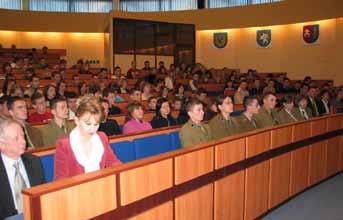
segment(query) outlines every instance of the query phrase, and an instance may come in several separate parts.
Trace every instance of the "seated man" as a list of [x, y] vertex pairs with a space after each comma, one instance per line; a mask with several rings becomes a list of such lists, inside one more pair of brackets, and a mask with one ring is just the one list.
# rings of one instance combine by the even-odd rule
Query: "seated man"
[[157, 98], [155, 96], [151, 96], [150, 98], [149, 96], [148, 102], [147, 111], [151, 112], [155, 112], [156, 110]]
[[62, 97], [58, 97], [60, 98], [54, 98], [51, 103], [51, 113], [53, 114], [53, 118], [49, 123], [48, 125], [44, 126], [42, 130], [43, 138], [43, 143], [45, 147], [50, 146], [55, 146], [57, 140], [62, 137], [68, 135], [75, 126], [76, 125], [72, 122], [67, 120], [69, 115], [68, 114], [68, 108], [66, 99]]
[[115, 101], [116, 92], [112, 87], [108, 87], [104, 89], [102, 94], [104, 99], [106, 99], [108, 101], [109, 105], [109, 110], [108, 114], [111, 115], [116, 115], [121, 114], [121, 109], [118, 107], [114, 105]]
[[197, 144], [205, 143], [206, 142], [211, 140], [212, 139], [211, 132], [210, 128], [206, 125], [204, 125], [201, 123], [204, 117], [204, 114], [203, 105], [199, 99], [193, 98], [187, 103], [186, 110], [189, 117], [190, 118], [186, 124], [182, 126], [179, 135], [182, 147], [191, 147]]
[[70, 93], [66, 95], [69, 112], [69, 116], [68, 119], [70, 120], [74, 119], [76, 113], [77, 105], [77, 96], [75, 92], [70, 92]]
[[10, 97], [7, 101], [7, 107], [9, 111], [10, 116], [15, 120], [19, 122], [23, 127], [25, 133], [26, 143], [29, 148], [42, 147], [43, 147], [42, 135], [39, 129], [31, 126], [26, 122], [27, 118], [27, 106], [24, 98], [19, 97], [17, 96], [13, 96], [15, 97]]
[[135, 101], [140, 102], [141, 100], [141, 90], [140, 92], [139, 88], [132, 88], [130, 91], [130, 97], [131, 101]]
[[213, 139], [219, 139], [232, 135], [236, 134], [236, 122], [230, 117], [230, 113], [234, 112], [233, 111], [233, 104], [232, 100], [229, 96], [225, 96], [221, 95], [216, 98], [216, 104], [220, 113], [215, 116], [210, 120], [209, 125]]
[[299, 121], [309, 120], [312, 116], [313, 117], [312, 111], [308, 106], [308, 99], [303, 95], [299, 95], [296, 99], [296, 108], [294, 108], [294, 115], [297, 119]]
[[99, 131], [103, 131], [107, 136], [117, 135], [121, 134], [121, 130], [116, 120], [110, 119], [108, 119], [109, 105], [108, 101], [106, 99], [102, 99], [101, 102], [101, 103], [103, 110], [103, 119], [100, 124]]
[[317, 94], [318, 87], [314, 86], [310, 86], [308, 91], [307, 94], [307, 107], [310, 108], [313, 117], [316, 117], [320, 115], [318, 110], [317, 99], [318, 99]]
[[278, 112], [278, 119], [280, 123], [280, 124], [284, 124], [288, 123], [297, 122], [298, 120], [294, 115], [294, 100], [293, 96], [288, 95], [284, 97], [283, 97], [282, 101], [283, 105], [282, 109]]
[[253, 96], [248, 96], [244, 98], [244, 102], [243, 103], [245, 110], [240, 116], [234, 117], [235, 122], [236, 120], [237, 128], [237, 133], [243, 133], [251, 131], [257, 129], [257, 126], [254, 115], [256, 115], [259, 111], [260, 107], [259, 102], [257, 98]]
[[37, 92], [31, 96], [32, 107], [35, 109], [35, 112], [30, 115], [28, 120], [30, 124], [31, 123], [43, 123], [47, 122], [52, 119], [53, 116], [52, 115], [46, 108], [46, 103], [45, 98], [41, 93]]
[[263, 105], [255, 116], [256, 121], [258, 128], [264, 128], [272, 126], [279, 124], [277, 117], [277, 112], [275, 111], [276, 101], [276, 95], [275, 97], [274, 93], [268, 92], [264, 94], [262, 99], [263, 101]]
[[40, 161], [41, 160], [32, 155], [25, 153], [26, 145], [23, 129], [20, 123], [12, 119], [0, 119], [0, 183], [1, 187], [0, 194], [0, 220], [10, 216], [16, 215], [23, 212], [23, 201], [21, 193], [22, 189], [41, 184], [45, 182], [43, 171]]
[[30, 79], [30, 84], [29, 88], [24, 91], [24, 95], [30, 97], [34, 94], [38, 92], [41, 93], [43, 92], [40, 90], [39, 89], [39, 85], [40, 81], [38, 76], [36, 75], [32, 75]]

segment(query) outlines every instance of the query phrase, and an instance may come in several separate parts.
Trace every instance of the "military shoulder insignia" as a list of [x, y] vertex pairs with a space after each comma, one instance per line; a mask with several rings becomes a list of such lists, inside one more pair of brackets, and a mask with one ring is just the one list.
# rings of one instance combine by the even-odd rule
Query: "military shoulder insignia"
[[228, 33], [226, 32], [217, 32], [219, 33], [214, 33], [213, 36], [213, 43], [216, 48], [220, 49], [225, 48], [228, 42]]
[[316, 43], [319, 39], [319, 32], [320, 34], [319, 28], [319, 24], [315, 24], [317, 25], [309, 25], [303, 26], [303, 39], [305, 43], [310, 44]]
[[271, 45], [272, 39], [272, 33], [270, 29], [266, 30], [257, 30], [256, 33], [256, 41], [258, 46], [264, 48], [269, 47]]

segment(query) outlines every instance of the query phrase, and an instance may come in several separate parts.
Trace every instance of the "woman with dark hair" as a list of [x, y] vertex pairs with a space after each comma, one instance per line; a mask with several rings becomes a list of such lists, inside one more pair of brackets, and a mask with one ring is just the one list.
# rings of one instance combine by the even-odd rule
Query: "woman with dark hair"
[[2, 67], [2, 72], [5, 76], [13, 74], [12, 73], [12, 68], [10, 64], [11, 63], [5, 62]]
[[10, 96], [12, 90], [15, 89], [16, 85], [16, 83], [14, 79], [10, 78], [6, 78], [3, 84], [2, 91], [3, 95], [6, 96]]
[[46, 102], [48, 107], [50, 106], [50, 102], [56, 97], [56, 87], [54, 85], [50, 84], [51, 85], [47, 85], [44, 89], [43, 94], [45, 97]]
[[144, 121], [144, 110], [143, 112], [144, 106], [140, 102], [134, 101], [128, 105], [128, 109], [129, 115], [128, 114], [129, 119], [125, 124], [123, 127], [123, 134], [134, 133], [142, 132], [148, 130], [152, 129], [152, 127], [150, 123]]
[[282, 124], [288, 123], [297, 122], [298, 120], [294, 114], [294, 97], [289, 95], [288, 95], [284, 97], [283, 96], [282, 103], [283, 107], [282, 108], [278, 113], [278, 121]]
[[180, 83], [176, 85], [175, 90], [174, 96], [180, 99], [184, 99], [185, 97], [185, 86], [182, 84]]
[[320, 94], [320, 98], [321, 99], [317, 100], [318, 111], [320, 116], [321, 116], [325, 115], [330, 114], [330, 108], [331, 104], [330, 102], [331, 98], [331, 94], [330, 94], [329, 90], [322, 90]]
[[176, 120], [172, 117], [170, 113], [171, 113], [169, 101], [165, 98], [159, 98], [156, 105], [156, 114], [152, 120], [151, 123], [152, 127], [155, 128], [167, 127], [171, 126], [176, 125]]
[[77, 84], [78, 94], [79, 96], [83, 96], [87, 94], [88, 92], [88, 88], [87, 84], [83, 81], [81, 81]]
[[218, 104], [216, 99], [210, 99], [206, 107], [205, 113], [204, 116], [204, 121], [208, 121], [210, 120], [217, 115], [219, 111], [217, 106]]

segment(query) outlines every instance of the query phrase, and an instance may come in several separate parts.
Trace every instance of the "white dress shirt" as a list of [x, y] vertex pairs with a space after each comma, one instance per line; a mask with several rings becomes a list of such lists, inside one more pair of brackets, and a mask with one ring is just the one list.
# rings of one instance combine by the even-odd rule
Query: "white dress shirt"
[[12, 194], [12, 196], [15, 206], [16, 209], [18, 209], [18, 207], [16, 203], [14, 188], [15, 171], [15, 167], [14, 166], [15, 162], [19, 161], [19, 169], [24, 179], [27, 188], [31, 186], [30, 185], [26, 171], [25, 167], [21, 158], [20, 158], [17, 160], [10, 158], [3, 154], [1, 154], [2, 159], [4, 164], [9, 182]]
[[328, 106], [328, 102], [324, 100], [321, 100], [325, 108], [326, 114], [329, 114], [330, 112], [330, 110]]

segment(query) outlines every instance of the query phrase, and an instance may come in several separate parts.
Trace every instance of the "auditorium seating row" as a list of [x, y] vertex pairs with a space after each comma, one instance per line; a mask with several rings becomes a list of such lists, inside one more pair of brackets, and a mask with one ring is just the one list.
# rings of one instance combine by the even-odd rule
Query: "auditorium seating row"
[[[159, 219], [203, 219], [250, 220], [259, 218], [268, 211], [314, 185], [342, 171], [343, 167], [343, 114], [337, 114], [324, 117], [316, 118], [306, 121], [272, 127], [234, 136], [184, 149], [174, 151], [127, 163], [121, 166], [108, 168], [95, 172], [61, 180], [24, 190], [24, 219]], [[41, 151], [37, 156], [46, 156]], [[164, 143], [157, 145], [162, 147]], [[118, 142], [124, 140], [119, 138]]]

